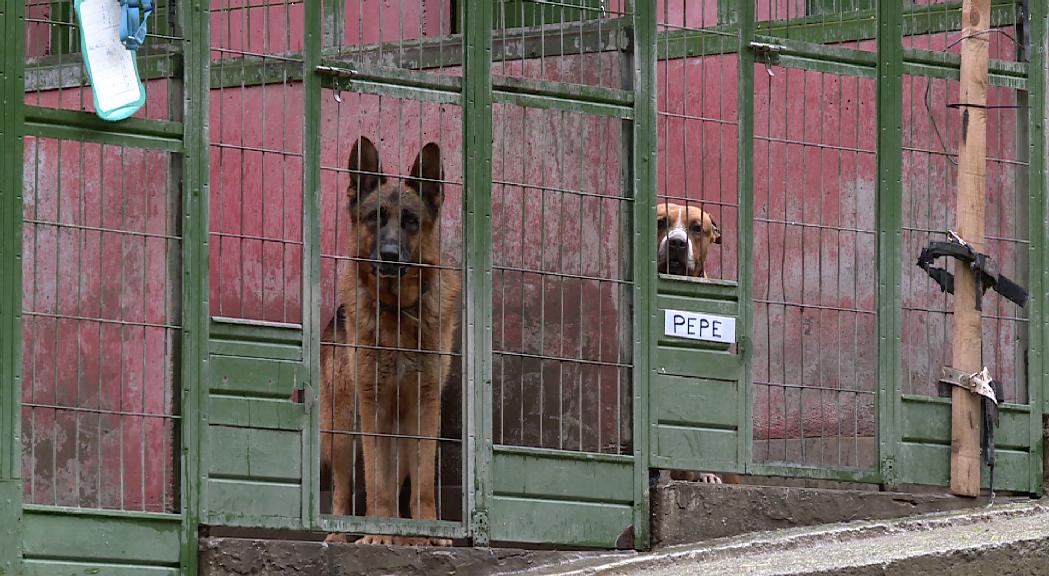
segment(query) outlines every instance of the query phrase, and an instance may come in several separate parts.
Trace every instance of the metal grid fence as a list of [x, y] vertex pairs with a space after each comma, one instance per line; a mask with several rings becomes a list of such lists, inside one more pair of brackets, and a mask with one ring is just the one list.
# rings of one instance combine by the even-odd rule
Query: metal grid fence
[[[944, 241], [947, 230], [954, 228], [957, 169], [956, 145], [960, 128], [960, 117], [950, 105], [957, 100], [958, 82], [905, 75], [903, 176], [904, 184], [902, 287], [903, 297], [903, 393], [939, 397], [937, 382], [941, 367], [951, 365], [953, 297], [941, 292], [937, 284], [913, 263], [929, 241]], [[996, 261], [1002, 273], [1023, 285], [1028, 285], [1028, 190], [1026, 175], [1029, 165], [1022, 155], [1027, 149], [1026, 132], [1017, 121], [1017, 106], [1024, 106], [1019, 91], [998, 87], [988, 88], [988, 173], [985, 252]], [[1028, 323], [1027, 312], [990, 291], [983, 299], [983, 362], [1004, 387], [1006, 402], [1024, 404], [1028, 401], [1027, 339]], [[953, 271], [953, 261], [947, 269]]]
[[[717, 29], [725, 18], [717, 2], [698, 0], [666, 0], [656, 14], [660, 53], [657, 69], [658, 110], [657, 145], [659, 156], [657, 203], [666, 212], [672, 212], [672, 206], [684, 208], [686, 215], [707, 214], [710, 221], [699, 220], [695, 232], [691, 229], [697, 222], [683, 222], [690, 236], [694, 257], [701, 243], [709, 243], [703, 261], [696, 263], [691, 273], [713, 279], [734, 281], [738, 279], [737, 261], [738, 217], [738, 106], [737, 73], [739, 58], [732, 54], [723, 54], [726, 48], [738, 42], [738, 32]], [[671, 259], [660, 255], [657, 264], [659, 274], [671, 274]], [[716, 232], [719, 244], [713, 244]]]
[[631, 418], [630, 255], [627, 233], [632, 203], [624, 181], [622, 161], [624, 131], [621, 120], [558, 110], [541, 110], [506, 103], [493, 106], [494, 131], [493, 194], [493, 425], [496, 444], [582, 451], [620, 453], [627, 450]]
[[181, 322], [179, 201], [169, 178], [173, 158], [164, 152], [41, 138], [27, 138], [25, 148], [23, 263], [22, 463], [25, 501], [32, 504], [154, 512], [178, 512], [179, 380]]
[[302, 323], [302, 280], [303, 230], [302, 225], [303, 139], [301, 119], [305, 111], [302, 87], [303, 3], [295, 0], [221, 0], [210, 4], [212, 74], [209, 112], [210, 134], [210, 212], [211, 312], [213, 316], [294, 324]]
[[[350, 468], [350, 491], [355, 495], [347, 511], [333, 510], [328, 494], [322, 498], [322, 512], [363, 516], [367, 509], [362, 441], [372, 442], [398, 455], [392, 474], [399, 495], [404, 475], [420, 473], [422, 462], [404, 460], [433, 440], [437, 467], [435, 480], [437, 520], [462, 520], [462, 361], [460, 328], [451, 335], [450, 342], [437, 343], [429, 333], [434, 326], [459, 323], [463, 305], [451, 280], [461, 277], [463, 256], [462, 223], [461, 109], [453, 103], [429, 102], [327, 89], [322, 109], [321, 190], [321, 313], [323, 325], [331, 327], [321, 337], [322, 356], [333, 360], [322, 365], [322, 395], [331, 398], [330, 404], [323, 401], [320, 426], [322, 459], [332, 464], [322, 467], [321, 491], [333, 490], [336, 466]], [[398, 291], [431, 290], [441, 302], [447, 293], [457, 300], [450, 311], [440, 309], [423, 325], [408, 323], [430, 311], [414, 300], [401, 303], [408, 312], [395, 317], [350, 284], [363, 266], [373, 265], [372, 255], [352, 250], [373, 232], [359, 205], [348, 202], [349, 187], [356, 173], [348, 166], [352, 159], [352, 148], [359, 137], [374, 139], [379, 153], [381, 175], [399, 186], [409, 174], [415, 156], [428, 142], [439, 146], [444, 177], [439, 180], [444, 198], [431, 232], [420, 237], [420, 253], [436, 256], [432, 260], [419, 258], [411, 261], [422, 273], [398, 281]], [[434, 432], [421, 431], [419, 421], [400, 420], [387, 427], [362, 421], [361, 403], [389, 401], [388, 387], [397, 388], [392, 397], [396, 413], [412, 412], [422, 419], [431, 408], [420, 392], [433, 381], [439, 383], [440, 421]], [[378, 376], [385, 358], [397, 355], [439, 360], [435, 368], [425, 369], [407, 382], [401, 375]], [[341, 388], [339, 380], [355, 373], [360, 380], [376, 379], [379, 383], [369, 399]], [[407, 197], [404, 206], [390, 205], [389, 219], [408, 214]], [[406, 513], [418, 491], [402, 495], [402, 513]], [[370, 330], [374, 322], [384, 323], [388, 332]], [[339, 363], [352, 356], [352, 367]]]
[[875, 83], [872, 79], [756, 65], [755, 128], [754, 225], [754, 362], [752, 368], [754, 391], [754, 452], [756, 461], [845, 468], [871, 468], [877, 465], [875, 393], [877, 389], [876, 292], [876, 224]]

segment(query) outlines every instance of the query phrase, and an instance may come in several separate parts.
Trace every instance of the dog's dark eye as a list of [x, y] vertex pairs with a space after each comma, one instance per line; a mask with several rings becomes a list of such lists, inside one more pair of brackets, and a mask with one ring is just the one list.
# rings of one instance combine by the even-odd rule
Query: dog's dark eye
[[696, 234], [700, 234], [703, 232], [703, 228], [701, 223], [697, 222], [691, 225], [691, 231]]
[[413, 214], [404, 214], [401, 219], [402, 227], [406, 230], [410, 231], [414, 231], [418, 229], [419, 223], [418, 218]]
[[379, 210], [368, 213], [363, 219], [364, 222], [369, 225], [374, 225], [377, 221], [380, 226], [385, 226], [388, 216], [385, 210]]
[[657, 222], [659, 230], [663, 230], [666, 229], [667, 225], [667, 221], [666, 217], [660, 217]]

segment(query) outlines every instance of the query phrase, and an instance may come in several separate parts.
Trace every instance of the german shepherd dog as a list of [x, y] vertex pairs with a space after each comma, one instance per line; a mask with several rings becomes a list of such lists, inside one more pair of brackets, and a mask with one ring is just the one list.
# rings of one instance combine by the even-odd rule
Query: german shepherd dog
[[[441, 151], [434, 142], [424, 145], [405, 178], [387, 178], [382, 171], [377, 148], [363, 136], [352, 147], [348, 166], [351, 176], [347, 192], [350, 216], [349, 255], [354, 260], [339, 281], [340, 309], [326, 330], [322, 340], [343, 345], [326, 346], [322, 353], [321, 416], [333, 425], [333, 433], [322, 438], [322, 470], [331, 471], [333, 486], [332, 512], [338, 516], [351, 514], [354, 414], [359, 418], [364, 465], [366, 512], [369, 517], [399, 517], [398, 496], [406, 478], [411, 484], [411, 518], [436, 520], [435, 477], [437, 438], [439, 432], [441, 392], [450, 367], [453, 338], [459, 317], [455, 307], [462, 287], [457, 272], [441, 268], [439, 221], [444, 196]], [[449, 540], [368, 534], [356, 542], [363, 544], [451, 545]], [[327, 542], [346, 541], [345, 534], [331, 533]]]
[[[721, 244], [721, 231], [712, 216], [697, 206], [687, 206], [659, 201], [657, 207], [657, 270], [661, 273], [682, 276], [706, 278], [705, 263], [711, 244]], [[712, 473], [676, 470], [671, 472], [671, 479], [720, 484], [724, 482], [738, 483], [738, 477], [733, 474], [725, 474], [724, 478]]]

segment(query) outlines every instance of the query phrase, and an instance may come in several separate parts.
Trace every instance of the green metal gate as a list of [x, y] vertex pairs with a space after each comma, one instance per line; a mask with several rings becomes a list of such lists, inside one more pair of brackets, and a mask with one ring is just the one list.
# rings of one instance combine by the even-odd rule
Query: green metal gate
[[[920, 247], [951, 226], [959, 3], [669, 0], [653, 3], [605, 0], [379, 3], [364, 0], [160, 2], [138, 64], [150, 96], [142, 112], [121, 123], [104, 123], [93, 115], [70, 1], [7, 0], [0, 4], [0, 143], [0, 571], [42, 574], [99, 571], [116, 574], [194, 574], [199, 526], [452, 538], [461, 544], [542, 544], [604, 548], [647, 545], [650, 468], [946, 486], [950, 446], [950, 402], [938, 396], [934, 376], [947, 359], [950, 302], [913, 264]], [[338, 277], [363, 258], [348, 251], [346, 189], [360, 174], [350, 150], [362, 137], [374, 142], [385, 177], [410, 179], [411, 162], [429, 141], [440, 146], [443, 171], [434, 181], [443, 187], [437, 267], [462, 281], [454, 346], [437, 352], [449, 361], [438, 433], [373, 431], [323, 410], [325, 353], [385, 348], [328, 331], [341, 305]], [[1046, 6], [1034, 1], [1029, 18], [1011, 1], [994, 1], [991, 74], [989, 251], [1033, 296], [1025, 311], [995, 297], [985, 311], [985, 364], [1006, 383], [996, 488], [1041, 493], [1045, 328]], [[371, 436], [398, 446], [436, 445], [436, 518], [367, 517], [359, 440]], [[706, 253], [705, 279], [678, 277], [658, 268], [659, 210], [672, 204], [699, 207], [721, 237]], [[667, 336], [666, 310], [734, 319], [734, 343]], [[335, 514], [332, 471], [321, 463], [336, 442], [350, 447], [350, 513]]]
[[[877, 483], [947, 485], [949, 474], [950, 408], [936, 386], [940, 367], [949, 363], [949, 301], [914, 263], [922, 247], [952, 226], [954, 142], [960, 117], [956, 108], [960, 3], [753, 2], [688, 19], [660, 20], [658, 82], [667, 92], [695, 89], [685, 67], [724, 68], [725, 58], [738, 59], [738, 111], [699, 105], [692, 114], [661, 97], [659, 113], [669, 152], [673, 122], [738, 126], [738, 151], [722, 146], [704, 161], [702, 139], [674, 142], [706, 169], [739, 164], [735, 195], [675, 192], [662, 182], [656, 202], [691, 203], [709, 212], [738, 215], [737, 237], [723, 238], [719, 280], [697, 281], [660, 275], [651, 333], [650, 464], [660, 467]], [[1033, 294], [1039, 294], [1044, 175], [1044, 40], [1045, 14], [1040, 6], [1027, 15], [1020, 3], [993, 3], [990, 85], [992, 138], [989, 249], [1006, 273], [1020, 277]], [[1041, 492], [1042, 303], [1032, 301], [1024, 311], [997, 299], [994, 310], [985, 310], [984, 363], [1007, 384], [998, 437], [997, 489]], [[665, 309], [723, 315], [737, 319], [738, 342], [734, 347], [663, 336], [660, 324]], [[721, 74], [714, 85], [732, 87]]]

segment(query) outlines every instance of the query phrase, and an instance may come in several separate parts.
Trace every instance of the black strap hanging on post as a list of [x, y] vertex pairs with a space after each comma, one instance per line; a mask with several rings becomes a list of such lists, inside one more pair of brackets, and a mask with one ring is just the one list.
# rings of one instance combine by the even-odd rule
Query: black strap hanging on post
[[931, 265], [939, 257], [952, 257], [968, 265], [975, 273], [977, 286], [975, 308], [982, 311], [982, 296], [989, 287], [1021, 307], [1025, 307], [1029, 297], [1026, 290], [1008, 278], [998, 273], [996, 265], [991, 257], [976, 251], [952, 231], [947, 231], [951, 241], [931, 242], [922, 251], [917, 262], [918, 266], [927, 272], [932, 279], [936, 281], [942, 291], [954, 294], [954, 276], [944, 268], [935, 267]]
[[[994, 435], [999, 423], [999, 417], [998, 404], [987, 397], [982, 397], [982, 413], [981, 446], [984, 463], [988, 466], [989, 474], [989, 490], [991, 499], [994, 500], [994, 469], [996, 465]], [[993, 389], [996, 398], [1001, 399], [1004, 391], [1001, 383], [993, 379], [990, 384]]]

